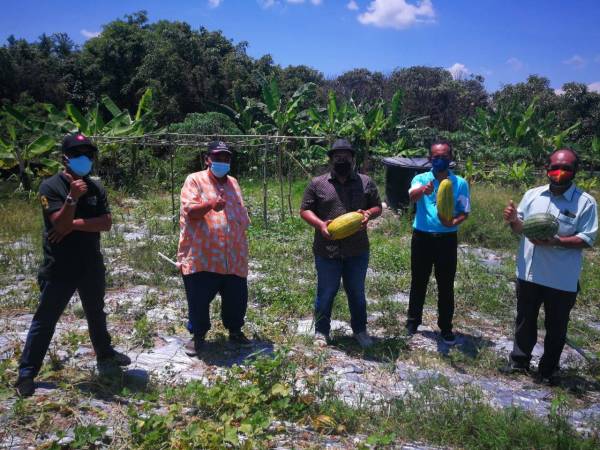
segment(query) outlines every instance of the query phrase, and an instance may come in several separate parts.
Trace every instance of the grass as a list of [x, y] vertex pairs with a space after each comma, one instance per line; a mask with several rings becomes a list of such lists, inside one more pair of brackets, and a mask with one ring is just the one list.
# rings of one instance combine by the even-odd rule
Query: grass
[[[585, 398], [586, 392], [553, 391], [555, 406], [548, 418], [537, 418], [520, 409], [493, 409], [475, 388], [458, 388], [445, 379], [426, 380], [411, 394], [379, 403], [348, 406], [332, 388], [323, 356], [305, 349], [310, 339], [295, 335], [296, 320], [312, 316], [316, 280], [311, 245], [314, 231], [297, 216], [305, 181], [295, 182], [292, 189], [293, 217], [281, 217], [277, 185], [269, 183], [269, 223], [265, 227], [262, 217], [262, 187], [259, 181], [240, 181], [252, 219], [249, 237], [252, 279], [250, 285], [247, 321], [253, 332], [282, 349], [271, 358], [259, 358], [245, 368], [224, 369], [209, 385], [193, 382], [176, 386], [152, 382], [139, 390], [122, 379], [102, 380], [90, 371], [45, 364], [38, 379], [59, 384], [61, 394], [11, 402], [10, 409], [0, 409], [1, 422], [30, 436], [58, 435], [59, 430], [72, 430], [75, 440], [72, 448], [85, 448], [100, 440], [108, 441], [105, 426], [115, 421], [131, 433], [115, 430], [109, 446], [125, 448], [222, 448], [226, 447], [267, 448], [277, 441], [275, 437], [290, 430], [273, 425], [273, 420], [292, 422], [321, 436], [335, 435], [350, 446], [378, 448], [416, 440], [435, 445], [468, 448], [596, 448], [599, 434], [586, 438], [576, 433], [566, 421], [572, 403]], [[112, 306], [109, 322], [129, 331], [113, 336], [115, 342], [151, 349], [157, 334], [184, 334], [185, 302], [178, 270], [157, 256], [158, 251], [174, 259], [179, 231], [172, 224], [170, 194], [157, 193], [132, 201], [120, 192], [110, 192], [115, 227], [102, 238], [108, 262], [108, 292], [125, 292], [137, 284], [155, 289], [142, 295], [138, 306], [121, 300]], [[397, 360], [409, 361], [418, 368], [450, 367], [462, 373], [494, 375], [502, 359], [482, 341], [475, 340], [472, 355], [455, 348], [446, 354], [411, 349], [403, 334], [407, 305], [399, 301], [410, 289], [410, 215], [397, 215], [387, 212], [370, 232], [371, 249], [367, 291], [369, 313], [377, 313], [369, 326], [386, 336], [365, 354], [348, 336], [335, 335], [334, 348], [352, 357], [381, 362], [381, 368], [393, 374]], [[508, 199], [519, 200], [522, 191], [479, 184], [472, 187], [473, 212], [459, 233], [459, 242], [508, 254], [499, 268], [485, 268], [473, 254], [460, 253], [456, 282], [456, 330], [475, 335], [487, 327], [510, 336], [515, 311], [513, 258], [518, 242], [502, 222], [501, 212]], [[5, 198], [0, 204], [0, 289], [7, 289], [0, 301], [0, 315], [33, 312], [38, 298], [35, 276], [41, 257], [41, 210], [35, 197]], [[595, 250], [586, 252], [578, 304], [573, 312], [569, 335], [575, 343], [600, 356], [600, 332], [589, 322], [600, 322], [600, 254]], [[19, 346], [0, 359], [0, 401], [11, 398], [19, 350]], [[71, 330], [54, 339], [58, 348], [72, 354], [89, 340], [84, 330]], [[435, 323], [436, 287], [431, 281], [426, 301], [425, 321], [432, 327]], [[334, 319], [349, 320], [345, 294], [339, 293], [334, 306]], [[89, 398], [117, 399], [111, 414], [89, 406]], [[178, 312], [170, 321], [153, 319], [146, 311], [170, 307]], [[213, 336], [224, 334], [218, 315], [218, 302], [213, 302]], [[63, 321], [81, 320], [81, 307], [70, 304]], [[583, 368], [580, 374], [593, 383], [595, 375]], [[127, 239], [129, 233], [140, 233], [140, 239]], [[359, 435], [359, 443], [350, 440]]]

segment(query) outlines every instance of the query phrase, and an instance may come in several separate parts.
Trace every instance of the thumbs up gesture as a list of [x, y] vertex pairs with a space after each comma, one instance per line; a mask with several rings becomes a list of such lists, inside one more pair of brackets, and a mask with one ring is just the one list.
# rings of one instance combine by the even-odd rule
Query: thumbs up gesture
[[510, 200], [507, 206], [504, 210], [503, 212], [503, 216], [504, 220], [508, 223], [513, 223], [517, 221], [518, 219], [517, 210], [515, 205], [514, 204], [513, 200]]
[[213, 210], [218, 212], [221, 211], [225, 208], [226, 204], [226, 200], [223, 192], [220, 192], [218, 196], [213, 201]]

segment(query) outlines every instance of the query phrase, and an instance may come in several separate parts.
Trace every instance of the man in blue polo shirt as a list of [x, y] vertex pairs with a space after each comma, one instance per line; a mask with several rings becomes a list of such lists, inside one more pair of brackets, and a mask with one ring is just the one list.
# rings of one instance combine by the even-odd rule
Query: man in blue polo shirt
[[582, 249], [593, 246], [598, 230], [597, 204], [593, 197], [576, 187], [573, 181], [579, 165], [579, 158], [574, 150], [567, 148], [553, 152], [550, 156], [546, 168], [550, 183], [527, 191], [516, 209], [511, 199], [504, 211], [504, 217], [515, 233], [522, 233], [523, 221], [534, 213], [550, 213], [558, 219], [559, 227], [557, 235], [547, 240], [530, 240], [522, 235], [517, 256], [517, 314], [515, 326], [515, 340], [508, 367], [502, 368], [503, 372], [528, 372], [531, 354], [537, 340], [537, 320], [540, 307], [544, 304], [546, 335], [544, 341], [544, 353], [538, 365], [538, 380], [552, 384], [556, 382], [560, 356], [565, 343], [570, 312], [574, 305], [579, 287], [579, 278], [582, 266]]
[[[448, 141], [437, 141], [431, 146], [429, 156], [433, 170], [415, 176], [412, 180], [409, 195], [411, 202], [416, 202], [416, 209], [411, 246], [411, 284], [407, 322], [406, 326], [408, 334], [415, 334], [422, 321], [422, 314], [428, 282], [433, 267], [438, 289], [438, 323], [443, 341], [451, 346], [457, 341], [452, 330], [452, 323], [454, 312], [454, 281], [457, 263], [457, 228], [467, 217], [470, 211], [470, 198], [468, 184], [463, 178], [454, 174], [449, 168], [452, 157], [452, 147]], [[448, 177], [452, 184], [454, 200], [454, 216], [450, 221], [439, 217], [436, 204], [437, 192], [440, 182]]]

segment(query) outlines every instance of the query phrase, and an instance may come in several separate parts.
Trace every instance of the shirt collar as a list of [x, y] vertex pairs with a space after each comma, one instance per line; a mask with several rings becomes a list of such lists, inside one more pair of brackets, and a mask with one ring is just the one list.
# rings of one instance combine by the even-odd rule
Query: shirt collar
[[[355, 180], [358, 177], [357, 172], [353, 170], [352, 172], [351, 170], [349, 177], [347, 177], [351, 180]], [[334, 171], [330, 171], [329, 174], [328, 180], [330, 181], [335, 180], [339, 181], [336, 177]]]
[[[568, 202], [572, 201], [574, 195], [576, 190], [576, 187], [574, 182], [572, 182], [568, 189], [563, 193], [561, 194]], [[550, 184], [547, 184], [542, 192], [544, 193], [548, 193], [549, 195], [553, 195], [552, 194], [550, 190]]]

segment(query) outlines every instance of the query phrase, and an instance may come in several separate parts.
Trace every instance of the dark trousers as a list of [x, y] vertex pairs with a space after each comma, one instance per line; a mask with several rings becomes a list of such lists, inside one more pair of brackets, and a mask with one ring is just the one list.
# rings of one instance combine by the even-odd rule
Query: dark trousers
[[517, 315], [515, 325], [515, 341], [510, 357], [516, 363], [523, 366], [528, 366], [531, 359], [531, 353], [537, 341], [537, 321], [540, 308], [544, 304], [546, 335], [544, 341], [544, 353], [539, 364], [539, 371], [542, 376], [550, 377], [559, 367], [560, 356], [565, 344], [570, 312], [576, 301], [577, 292], [564, 291], [518, 279], [516, 288], [517, 296]]
[[90, 338], [98, 359], [109, 357], [113, 354], [110, 335], [107, 330], [106, 315], [104, 311], [105, 277], [104, 267], [100, 266], [96, 269], [87, 271], [83, 276], [68, 281], [62, 280], [39, 280], [41, 293], [40, 302], [32, 320], [20, 361], [19, 372], [19, 377], [34, 377], [38, 374], [47, 351], [57, 323], [73, 294], [78, 291], [87, 321]]
[[244, 319], [247, 307], [248, 292], [247, 285], [247, 279], [231, 274], [221, 274], [210, 272], [198, 272], [183, 276], [184, 283], [188, 305], [188, 330], [196, 337], [204, 337], [211, 327], [210, 318], [210, 304], [218, 292], [221, 297], [221, 316], [224, 326], [231, 332], [239, 332], [244, 324]]
[[315, 301], [315, 331], [328, 335], [330, 331], [331, 314], [334, 300], [340, 286], [340, 280], [342, 280], [347, 297], [351, 316], [351, 326], [354, 333], [359, 333], [366, 330], [367, 318], [365, 290], [365, 281], [369, 258], [369, 252], [357, 256], [344, 258], [326, 258], [315, 254], [315, 265], [317, 273], [317, 293]]
[[411, 283], [407, 324], [419, 326], [422, 322], [422, 313], [428, 284], [431, 272], [433, 267], [438, 289], [438, 326], [442, 332], [452, 331], [452, 323], [454, 312], [454, 282], [457, 264], [457, 236], [456, 232], [446, 233], [427, 233], [413, 230], [411, 245]]

